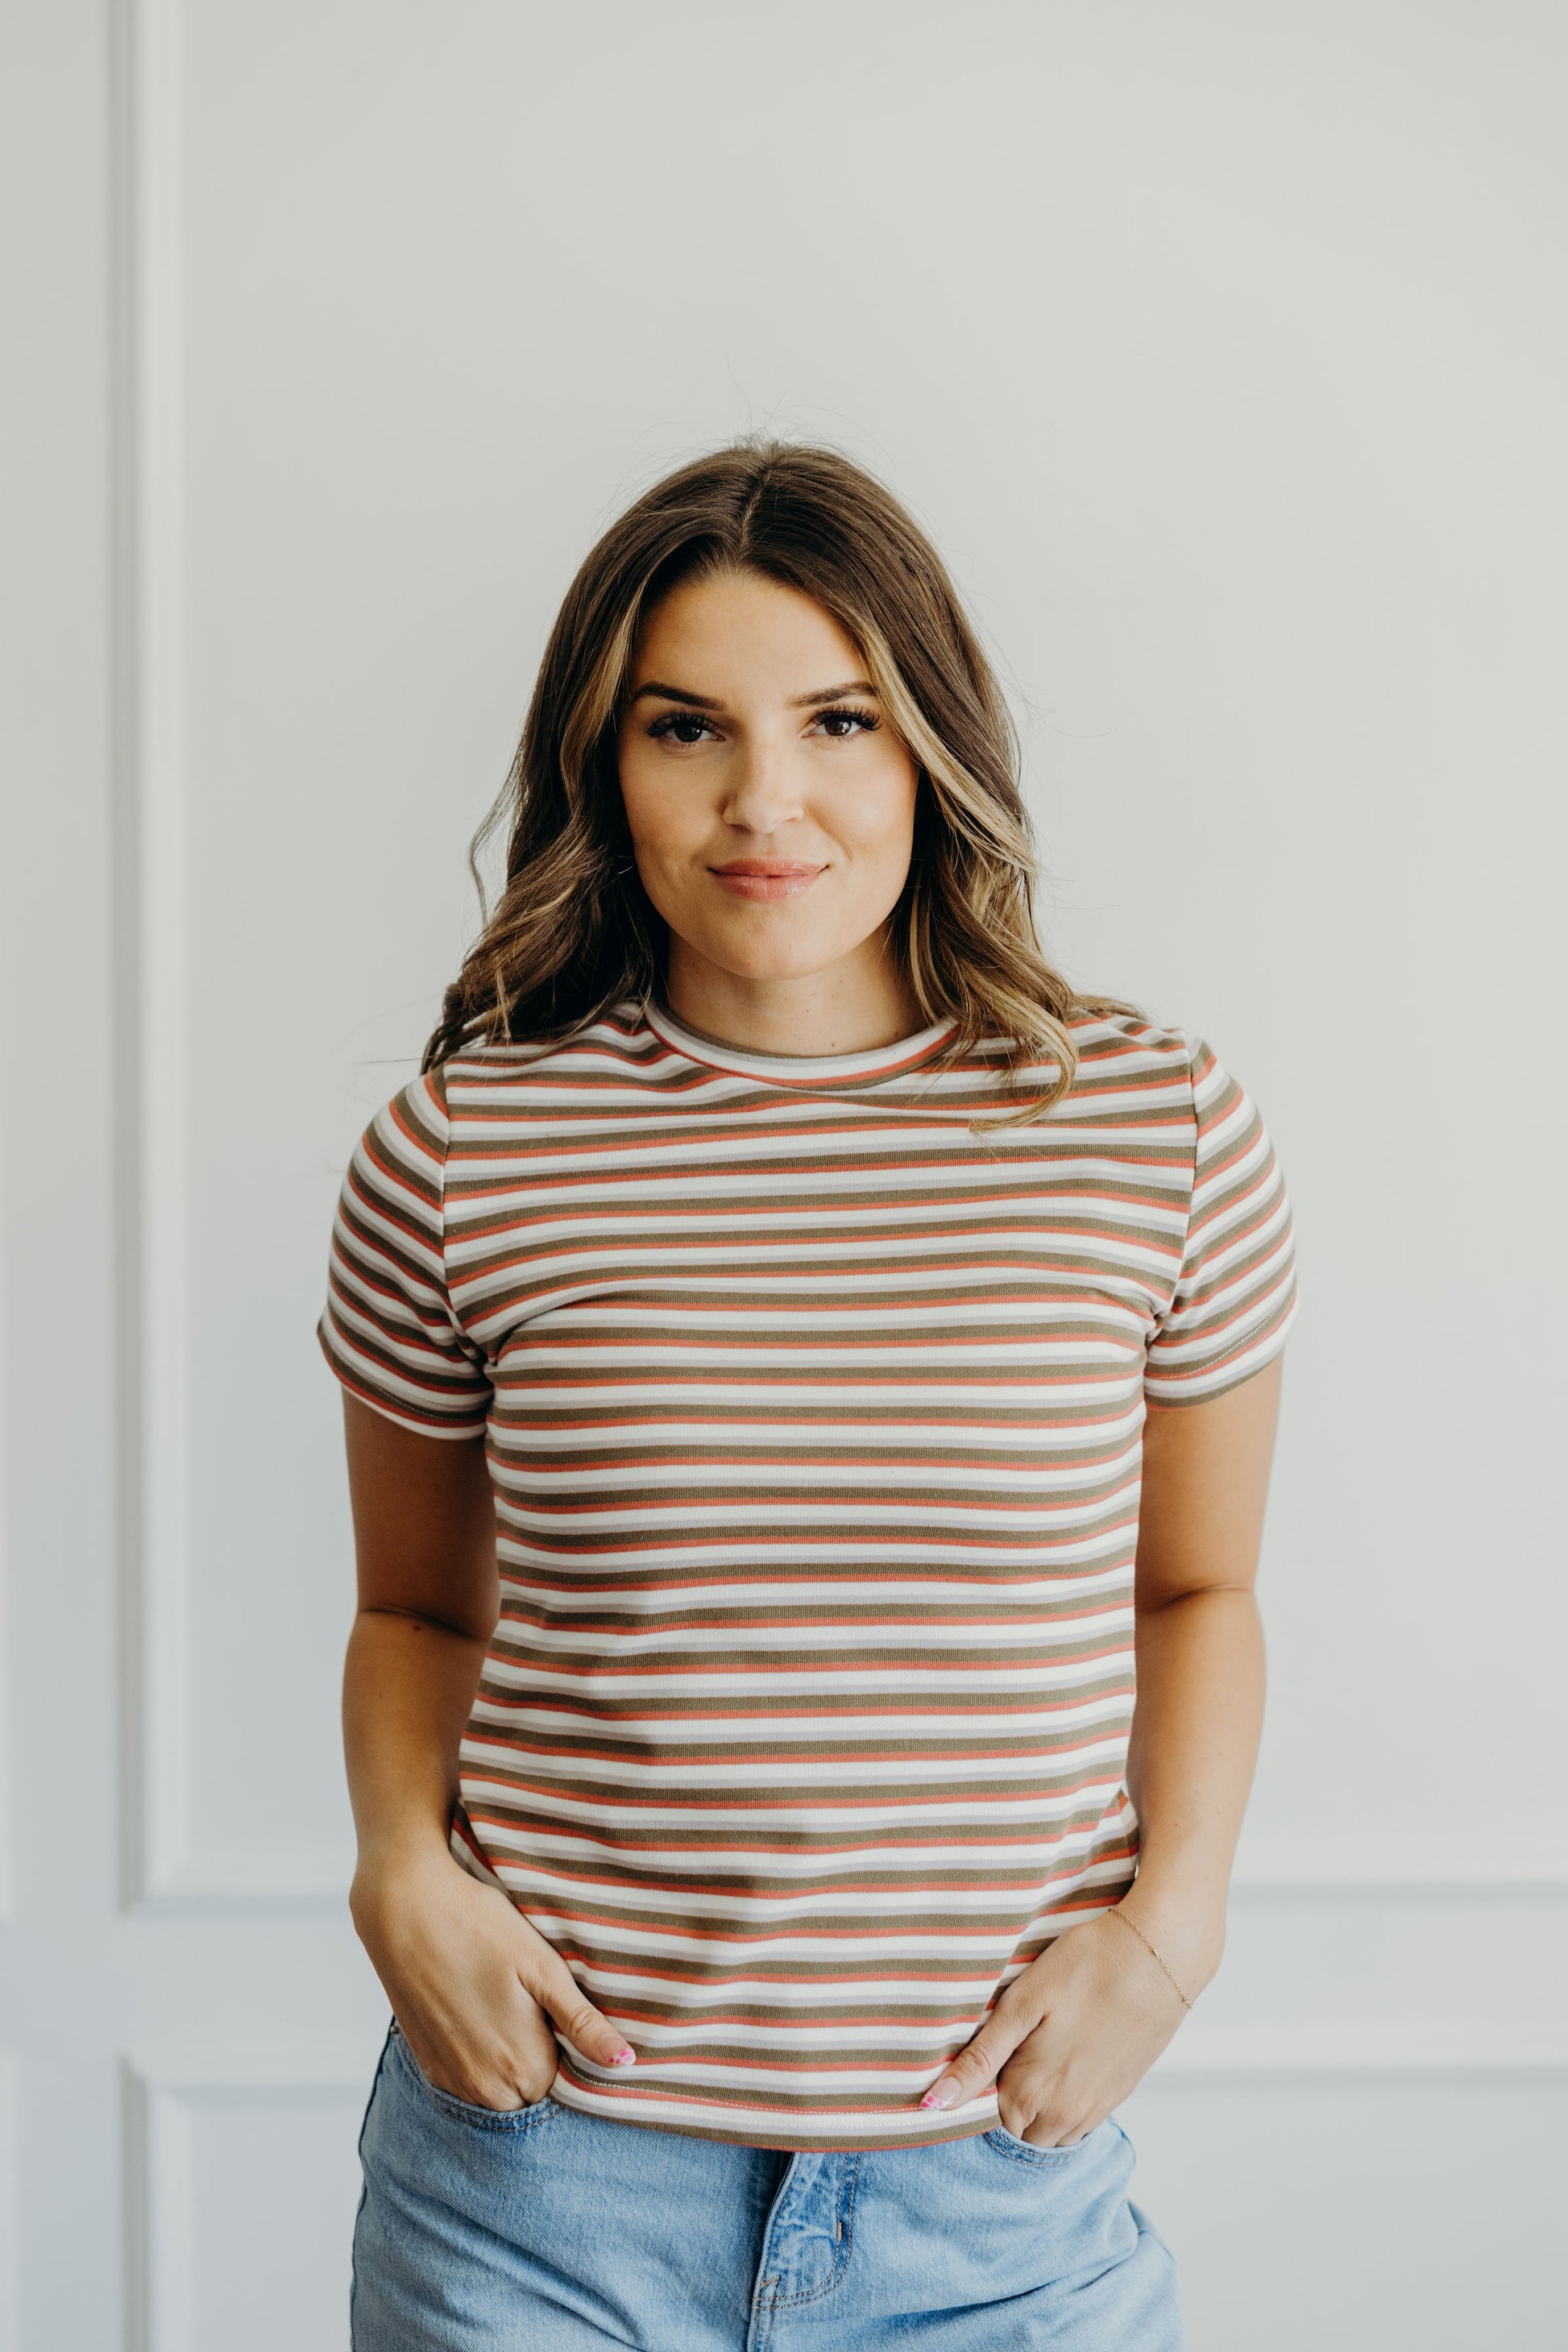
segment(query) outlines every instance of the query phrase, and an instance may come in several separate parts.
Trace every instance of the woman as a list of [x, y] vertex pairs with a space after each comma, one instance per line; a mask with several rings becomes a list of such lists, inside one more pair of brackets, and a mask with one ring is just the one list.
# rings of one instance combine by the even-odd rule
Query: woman
[[1170, 2255], [1126, 2193], [1132, 2152], [1113, 2116], [1212, 1976], [1260, 1719], [1263, 1655], [1252, 1591], [1293, 1279], [1289, 1206], [1258, 1114], [1203, 1040], [1068, 989], [1036, 941], [1027, 832], [1005, 706], [938, 556], [887, 491], [832, 453], [752, 444], [689, 465], [635, 504], [586, 559], [551, 636], [512, 774], [506, 891], [448, 995], [421, 1075], [371, 1124], [344, 1182], [322, 1339], [344, 1396], [361, 1598], [345, 1670], [346, 1748], [360, 1850], [352, 1913], [395, 2013], [365, 2122], [353, 2326], [356, 2352], [632, 2345], [663, 2347], [1171, 2347], [1182, 2340]]

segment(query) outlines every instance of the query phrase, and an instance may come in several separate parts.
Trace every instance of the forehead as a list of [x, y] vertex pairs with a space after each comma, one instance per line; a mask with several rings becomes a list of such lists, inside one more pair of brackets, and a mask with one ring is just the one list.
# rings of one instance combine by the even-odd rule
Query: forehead
[[826, 609], [800, 590], [756, 573], [724, 572], [680, 584], [644, 617], [634, 653], [632, 684], [654, 677], [701, 692], [724, 695], [737, 691], [790, 696], [861, 675], [862, 660], [855, 642]]

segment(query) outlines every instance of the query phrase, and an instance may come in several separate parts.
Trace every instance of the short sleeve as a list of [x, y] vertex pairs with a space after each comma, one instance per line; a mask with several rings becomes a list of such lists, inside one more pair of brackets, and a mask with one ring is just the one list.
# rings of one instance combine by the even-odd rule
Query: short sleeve
[[1297, 1287], [1291, 1210], [1273, 1147], [1256, 1105], [1202, 1038], [1193, 1038], [1190, 1066], [1195, 1140], [1193, 1188], [1181, 1266], [1171, 1302], [1147, 1349], [1144, 1391], [1149, 1402], [1163, 1405], [1204, 1402], [1245, 1381], [1264, 1367], [1281, 1349], [1297, 1314]]
[[354, 1151], [340, 1193], [331, 1247], [328, 1301], [317, 1330], [327, 1360], [345, 1388], [384, 1414], [418, 1433], [440, 1438], [470, 1438], [484, 1432], [491, 1391], [481, 1349], [461, 1331], [447, 1292], [444, 1249], [444, 1180], [448, 1128], [442, 1074], [437, 1070], [413, 1082], [375, 1116]]

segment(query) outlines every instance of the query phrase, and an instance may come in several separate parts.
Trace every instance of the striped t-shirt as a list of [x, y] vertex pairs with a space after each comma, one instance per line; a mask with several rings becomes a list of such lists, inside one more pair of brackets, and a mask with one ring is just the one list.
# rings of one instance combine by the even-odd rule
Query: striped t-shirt
[[933, 1071], [947, 1024], [875, 1052], [804, 1058], [742, 1050], [629, 1003], [563, 1045], [467, 1048], [404, 1089], [367, 1129], [343, 1182], [321, 1339], [338, 1377], [366, 1402], [419, 1433], [486, 1441], [498, 1519], [502, 1608], [462, 1748], [454, 1852], [512, 1898], [637, 2053], [624, 2074], [562, 2045], [552, 2096], [574, 2108], [725, 2141], [802, 2150], [929, 2144], [994, 2125], [995, 2090], [933, 2117], [918, 2102], [1011, 1980], [1066, 1927], [1117, 1901], [1133, 1878], [1138, 1833], [1123, 1776], [1133, 1693], [1132, 1583], [1144, 1407], [1207, 1400], [1253, 1374], [1280, 1349], [1295, 1308], [1290, 1212], [1257, 1109], [1201, 1039], [1119, 1013], [1074, 1024], [1081, 1062], [1069, 1093], [1037, 1124], [973, 1129], [1001, 1107], [994, 1046]]

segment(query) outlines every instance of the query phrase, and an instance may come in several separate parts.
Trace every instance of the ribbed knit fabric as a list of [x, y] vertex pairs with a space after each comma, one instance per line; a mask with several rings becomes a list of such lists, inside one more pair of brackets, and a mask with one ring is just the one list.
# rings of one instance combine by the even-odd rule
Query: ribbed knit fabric
[[473, 1871], [501, 1885], [638, 2053], [624, 2074], [563, 2048], [552, 2095], [573, 2107], [725, 2140], [801, 2150], [926, 2144], [994, 2125], [995, 2091], [932, 2119], [917, 2103], [1008, 1982], [1065, 1927], [1119, 1899], [1135, 1873], [1136, 1824], [1123, 1780], [1132, 1700], [1132, 1584], [1144, 1404], [1199, 1403], [1256, 1373], [1281, 1347], [1296, 1309], [1289, 1205], [1259, 1114], [1201, 1039], [1117, 1014], [1075, 1024], [1080, 1065], [1068, 1096], [1037, 1124], [975, 1131], [970, 1121], [999, 1108], [996, 1047], [934, 1070], [946, 1025], [876, 1052], [819, 1058], [759, 1055], [709, 1039], [658, 1007], [626, 1006], [564, 1045], [470, 1049], [405, 1088], [368, 1128], [343, 1182], [321, 1340], [338, 1377], [368, 1404], [425, 1435], [486, 1440], [498, 1514], [502, 1611], [464, 1744], [454, 1849]]

